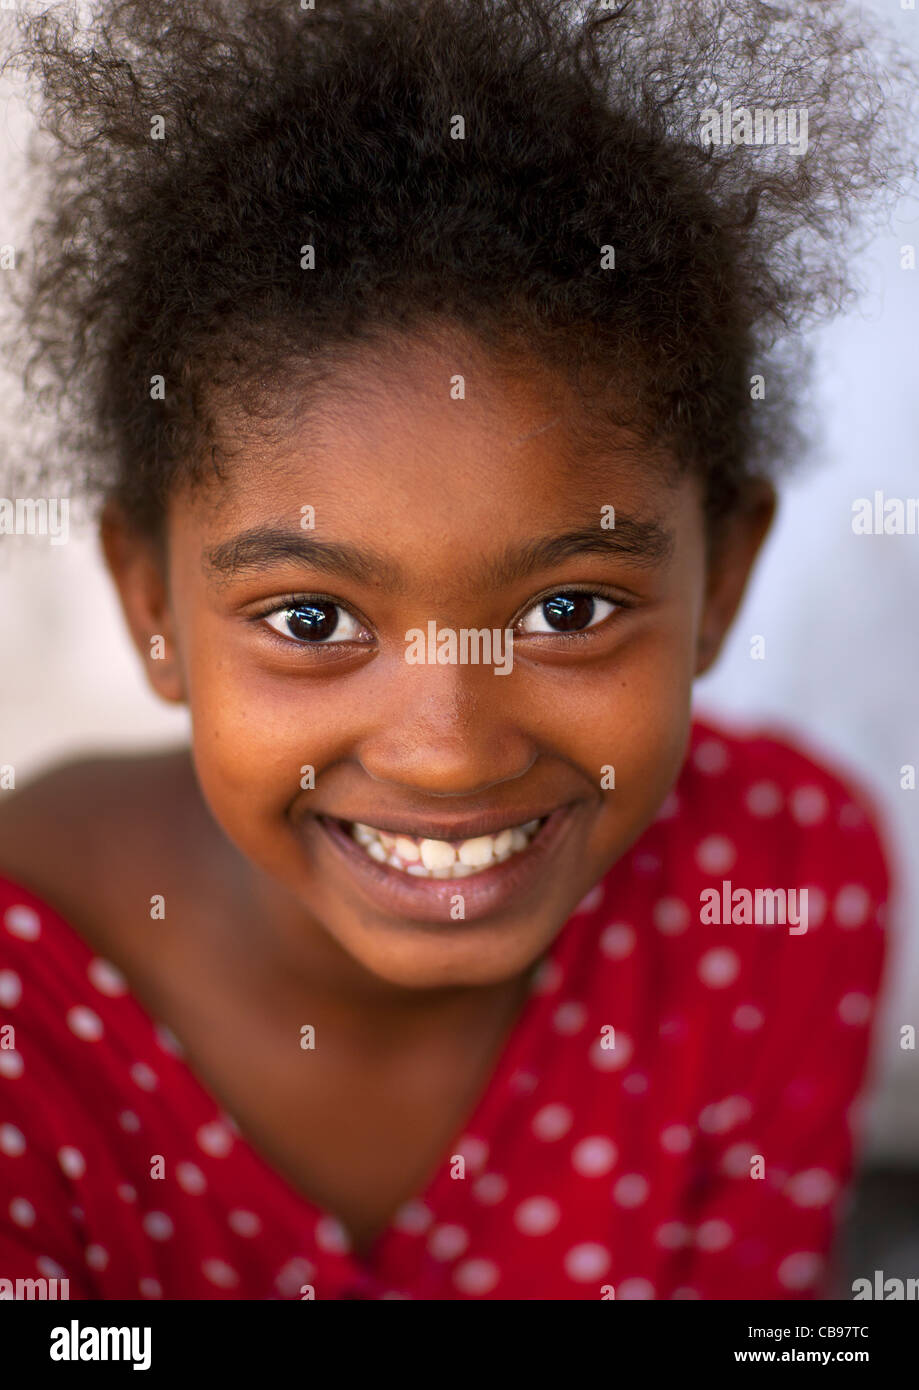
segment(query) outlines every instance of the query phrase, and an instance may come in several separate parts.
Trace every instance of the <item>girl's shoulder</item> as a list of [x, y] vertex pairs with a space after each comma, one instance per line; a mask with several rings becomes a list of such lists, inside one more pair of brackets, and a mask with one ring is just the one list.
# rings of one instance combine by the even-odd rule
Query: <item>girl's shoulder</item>
[[694, 718], [688, 751], [675, 793], [707, 820], [733, 822], [739, 832], [748, 831], [761, 843], [774, 839], [786, 847], [791, 840], [805, 848], [819, 840], [845, 854], [846, 845], [859, 841], [864, 847], [873, 846], [886, 871], [891, 851], [889, 828], [876, 791], [869, 789], [863, 776], [834, 753], [817, 749], [812, 742], [776, 723], [747, 724], [705, 714]]
[[[800, 737], [776, 725], [744, 725], [706, 716], [695, 719], [682, 771], [640, 850], [666, 864], [671, 889], [685, 898], [690, 914], [708, 923], [743, 923], [749, 914], [766, 913], [797, 897], [806, 900], [812, 929], [822, 925], [825, 950], [833, 937], [854, 941], [861, 926], [887, 927], [890, 899], [897, 894], [902, 877], [897, 848], [878, 795], [835, 756], [806, 746]], [[780, 938], [772, 933], [753, 933], [757, 939]]]
[[26, 888], [91, 938], [132, 892], [135, 873], [154, 858], [171, 860], [181, 835], [200, 823], [200, 801], [187, 748], [157, 753], [83, 758], [53, 767], [18, 790], [0, 796], [0, 879]]

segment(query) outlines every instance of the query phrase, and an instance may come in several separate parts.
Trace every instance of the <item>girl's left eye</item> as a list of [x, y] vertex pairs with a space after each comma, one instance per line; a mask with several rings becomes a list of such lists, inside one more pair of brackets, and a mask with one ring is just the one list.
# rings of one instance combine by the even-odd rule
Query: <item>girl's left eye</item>
[[521, 621], [521, 631], [532, 634], [539, 633], [563, 634], [580, 632], [597, 625], [620, 606], [598, 595], [576, 591], [556, 593], [535, 606]]
[[362, 624], [352, 615], [339, 605], [329, 600], [316, 598], [296, 601], [263, 616], [268, 625], [282, 636], [299, 643], [316, 645], [359, 640], [364, 630]]

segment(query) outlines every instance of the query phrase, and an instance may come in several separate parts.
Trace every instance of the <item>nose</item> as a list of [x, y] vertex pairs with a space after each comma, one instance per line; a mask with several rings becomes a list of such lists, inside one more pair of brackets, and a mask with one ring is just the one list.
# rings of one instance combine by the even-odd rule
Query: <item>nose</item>
[[469, 797], [525, 775], [537, 756], [536, 746], [515, 715], [515, 675], [498, 676], [490, 666], [460, 665], [400, 665], [398, 673], [389, 672], [371, 728], [367, 728], [357, 751], [362, 768], [373, 780], [430, 796]]

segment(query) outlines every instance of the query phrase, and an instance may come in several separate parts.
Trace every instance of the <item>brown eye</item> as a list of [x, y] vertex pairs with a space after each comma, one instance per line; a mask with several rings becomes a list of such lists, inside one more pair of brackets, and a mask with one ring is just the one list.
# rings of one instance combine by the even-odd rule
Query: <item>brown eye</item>
[[333, 637], [340, 642], [357, 640], [363, 630], [357, 620], [339, 605], [324, 599], [308, 599], [286, 606], [266, 616], [265, 620], [275, 631], [297, 643], [314, 644], [328, 643]]
[[560, 592], [543, 601], [528, 613], [522, 621], [522, 631], [529, 633], [553, 633], [562, 635], [573, 632], [579, 632], [596, 625], [614, 611], [617, 605], [597, 595], [575, 591], [571, 592]]

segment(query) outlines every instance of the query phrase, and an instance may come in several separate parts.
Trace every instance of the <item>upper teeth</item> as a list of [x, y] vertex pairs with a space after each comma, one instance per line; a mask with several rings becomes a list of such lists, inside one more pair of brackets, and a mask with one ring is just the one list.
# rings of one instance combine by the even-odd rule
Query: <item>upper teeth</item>
[[540, 825], [540, 820], [536, 819], [518, 827], [504, 829], [495, 835], [485, 835], [465, 840], [457, 845], [442, 840], [417, 838], [383, 831], [362, 823], [353, 822], [351, 829], [353, 837], [375, 861], [388, 864], [412, 875], [441, 878], [465, 877], [506, 859], [511, 855], [525, 848]]

